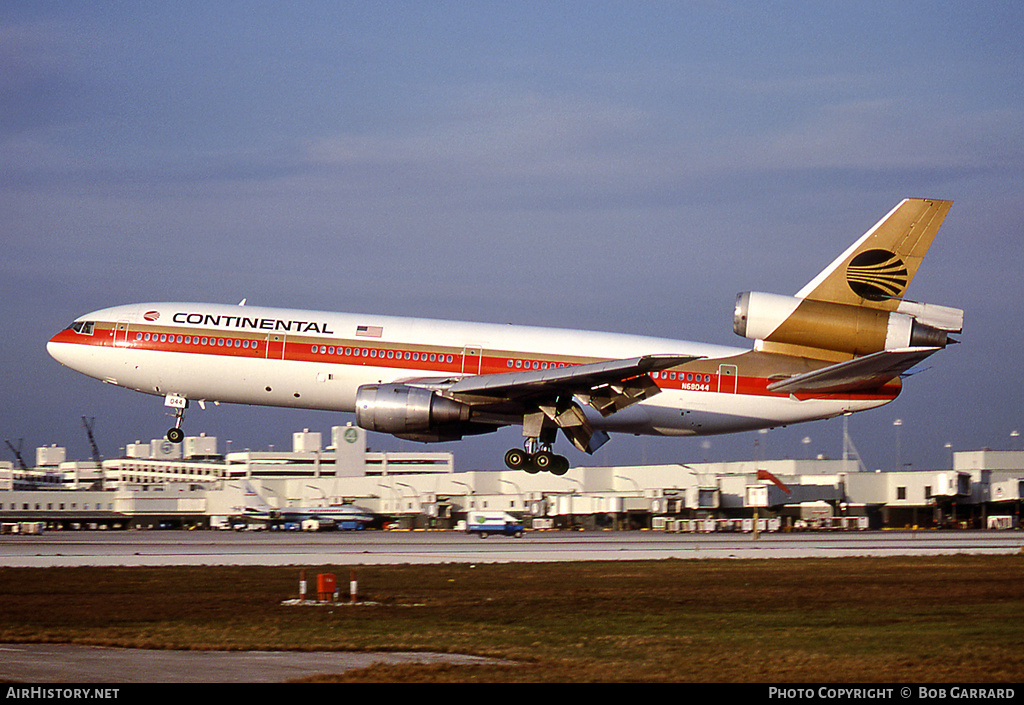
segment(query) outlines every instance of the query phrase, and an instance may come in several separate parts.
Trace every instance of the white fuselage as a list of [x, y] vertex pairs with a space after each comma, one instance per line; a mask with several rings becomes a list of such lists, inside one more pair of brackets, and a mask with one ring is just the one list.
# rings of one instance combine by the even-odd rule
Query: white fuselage
[[497, 374], [659, 354], [696, 356], [701, 359], [651, 376], [662, 392], [605, 418], [585, 407], [594, 427], [613, 432], [664, 435], [702, 435], [755, 429], [817, 419], [876, 407], [891, 401], [895, 394], [824, 395], [802, 399], [768, 392], [763, 355], [755, 371], [747, 372], [748, 350], [651, 337], [522, 326], [197, 303], [151, 303], [113, 307], [82, 316], [69, 328], [51, 338], [47, 351], [62, 364], [97, 379], [145, 393], [194, 400], [353, 412], [357, 388], [367, 384], [449, 379], [478, 374]]

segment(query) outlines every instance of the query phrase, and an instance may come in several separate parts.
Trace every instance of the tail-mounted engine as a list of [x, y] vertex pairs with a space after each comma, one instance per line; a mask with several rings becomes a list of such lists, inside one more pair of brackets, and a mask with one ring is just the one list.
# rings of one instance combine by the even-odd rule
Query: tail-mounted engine
[[955, 340], [949, 337], [948, 333], [958, 333], [962, 330], [963, 311], [948, 307], [904, 301], [893, 311], [867, 306], [857, 306], [756, 292], [746, 292], [738, 295], [734, 315], [734, 332], [743, 337], [777, 343], [808, 347], [858, 355], [910, 347], [944, 347]]
[[364, 429], [391, 434], [401, 438], [426, 442], [458, 440], [465, 435], [482, 432], [492, 428], [480, 429], [477, 424], [470, 424], [470, 407], [442, 396], [429, 389], [400, 384], [361, 385], [357, 391], [355, 404], [356, 424]]

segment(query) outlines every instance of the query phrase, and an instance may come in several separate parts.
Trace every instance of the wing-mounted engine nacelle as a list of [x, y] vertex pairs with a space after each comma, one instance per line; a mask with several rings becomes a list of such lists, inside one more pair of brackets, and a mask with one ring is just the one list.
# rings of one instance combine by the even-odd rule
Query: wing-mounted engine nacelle
[[948, 334], [962, 331], [963, 311], [948, 307], [904, 301], [893, 311], [865, 306], [855, 306], [756, 292], [744, 292], [737, 296], [734, 318], [734, 332], [746, 338], [861, 355], [880, 351], [912, 347], [943, 347], [954, 341]]
[[468, 434], [479, 432], [469, 425], [470, 407], [442, 396], [429, 389], [401, 384], [377, 384], [360, 386], [357, 390], [355, 405], [356, 422], [358, 426], [368, 430], [392, 434], [401, 438], [426, 442], [457, 440]]

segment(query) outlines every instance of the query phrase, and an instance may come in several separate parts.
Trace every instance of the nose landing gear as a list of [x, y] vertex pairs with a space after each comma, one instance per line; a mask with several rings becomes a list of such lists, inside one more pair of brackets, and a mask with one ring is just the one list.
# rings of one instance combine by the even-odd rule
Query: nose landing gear
[[167, 440], [176, 444], [180, 444], [183, 440], [185, 435], [181, 427], [185, 410], [188, 406], [188, 399], [175, 395], [168, 395], [165, 399], [165, 405], [175, 409], [174, 417], [176, 425], [167, 431], [166, 436]]

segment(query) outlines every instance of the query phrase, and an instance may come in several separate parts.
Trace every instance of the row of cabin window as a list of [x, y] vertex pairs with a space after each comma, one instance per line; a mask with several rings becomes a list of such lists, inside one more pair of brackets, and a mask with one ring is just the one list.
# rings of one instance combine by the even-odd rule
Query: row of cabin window
[[416, 352], [387, 350], [333, 347], [335, 346], [313, 345], [310, 351], [315, 354], [341, 355], [355, 357], [364, 357], [394, 359], [401, 359], [412, 361], [452, 363], [455, 358], [450, 354], [422, 353]]
[[[665, 372], [653, 372], [651, 378], [658, 379], [675, 380], [693, 382], [711, 382], [711, 375], [704, 374]], [[545, 369], [570, 366], [565, 363], [550, 363], [544, 362], [514, 359], [507, 359], [507, 367], [519, 369]]]
[[544, 369], [564, 367], [570, 366], [566, 363], [549, 363], [545, 362], [516, 359], [507, 359], [507, 367], [519, 369]]
[[[343, 354], [347, 356], [395, 359], [403, 359], [407, 360], [452, 363], [454, 359], [452, 355], [419, 353], [387, 351], [374, 349], [344, 348], [331, 346], [313, 345], [310, 352], [324, 354]], [[210, 338], [206, 337], [143, 333], [137, 332], [136, 341], [148, 341], [250, 348], [254, 349], [258, 348], [258, 340], [238, 339]]]
[[[453, 363], [453, 356], [441, 354], [410, 352], [400, 352], [371, 349], [347, 348], [319, 345], [312, 345], [311, 353], [377, 358], [398, 359], [447, 363]], [[239, 339], [209, 338], [205, 337], [144, 333], [136, 332], [136, 341], [151, 341], [236, 347], [257, 349], [258, 345], [256, 340]], [[567, 367], [567, 363], [552, 363], [515, 359], [507, 359], [508, 368], [525, 369], [543, 369]], [[685, 381], [710, 382], [712, 376], [690, 373], [685, 373]], [[654, 372], [651, 377], [673, 380], [677, 380], [677, 372]], [[678, 381], [684, 381], [684, 373], [678, 373]]]
[[651, 374], [653, 379], [659, 379], [675, 380], [691, 382], [703, 382], [707, 383], [711, 381], [711, 375], [707, 374], [680, 373], [670, 372], [655, 372]]
[[136, 335], [136, 341], [145, 341], [164, 342], [203, 345], [251, 348], [255, 350], [258, 346], [258, 341], [254, 340], [242, 339], [209, 338], [207, 337], [160, 334], [155, 334], [137, 332]]

